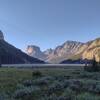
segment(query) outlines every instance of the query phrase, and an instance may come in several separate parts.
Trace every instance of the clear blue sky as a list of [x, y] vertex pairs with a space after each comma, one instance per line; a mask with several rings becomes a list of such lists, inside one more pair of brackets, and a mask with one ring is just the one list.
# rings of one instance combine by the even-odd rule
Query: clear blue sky
[[98, 37], [100, 37], [100, 0], [0, 0], [0, 28], [5, 34], [5, 38], [8, 42], [21, 49], [24, 50], [27, 45], [30, 44], [36, 45], [40, 46], [42, 50], [44, 50], [48, 48], [53, 48], [59, 44], [61, 44], [66, 41], [69, 40], [73, 40], [78, 41], [85, 42], [89, 40], [94, 39]]

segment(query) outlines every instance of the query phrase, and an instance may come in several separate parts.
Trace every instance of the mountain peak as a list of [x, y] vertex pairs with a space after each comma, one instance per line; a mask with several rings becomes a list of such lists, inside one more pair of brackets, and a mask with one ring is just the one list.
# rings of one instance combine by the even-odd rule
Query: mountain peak
[[51, 48], [49, 49], [45, 50], [47, 51], [42, 52], [47, 55], [51, 54], [53, 51], [53, 49]]
[[80, 44], [84, 44], [84, 43], [76, 41], [68, 40], [63, 44], [77, 44], [75, 43]]
[[44, 55], [40, 49], [41, 48], [35, 45], [28, 45], [26, 50], [27, 54], [33, 57], [34, 56], [36, 58], [42, 59], [43, 60], [45, 55]]
[[26, 50], [29, 55], [38, 54], [36, 53], [41, 52], [39, 47], [34, 45], [28, 45]]

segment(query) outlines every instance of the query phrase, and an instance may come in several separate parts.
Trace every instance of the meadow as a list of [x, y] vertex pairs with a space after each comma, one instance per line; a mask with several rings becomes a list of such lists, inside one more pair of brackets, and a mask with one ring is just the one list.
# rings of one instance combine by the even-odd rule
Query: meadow
[[0, 100], [100, 100], [100, 72], [87, 72], [81, 69], [77, 69], [55, 68], [42, 68], [34, 69], [8, 68], [0, 68]]

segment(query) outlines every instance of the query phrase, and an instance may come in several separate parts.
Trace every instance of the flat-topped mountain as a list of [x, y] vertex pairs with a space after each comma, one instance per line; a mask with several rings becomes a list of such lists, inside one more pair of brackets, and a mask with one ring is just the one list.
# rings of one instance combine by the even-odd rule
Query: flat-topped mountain
[[44, 63], [44, 61], [39, 60], [35, 58], [29, 56], [23, 52], [19, 49], [18, 49], [10, 44], [4, 40], [4, 37], [3, 32], [0, 31], [0, 63], [3, 64], [17, 64], [32, 63]]
[[34, 45], [28, 45], [27, 49], [26, 50], [27, 54], [33, 57], [43, 60], [45, 59], [45, 54], [41, 51], [39, 47]]

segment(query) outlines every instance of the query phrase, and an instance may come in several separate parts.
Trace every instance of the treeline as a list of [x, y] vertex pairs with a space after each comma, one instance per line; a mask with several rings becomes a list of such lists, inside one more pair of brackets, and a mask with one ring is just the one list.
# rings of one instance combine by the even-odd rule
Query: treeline
[[97, 62], [95, 56], [94, 57], [89, 65], [85, 64], [84, 69], [85, 71], [94, 72], [100, 71], [100, 62]]

